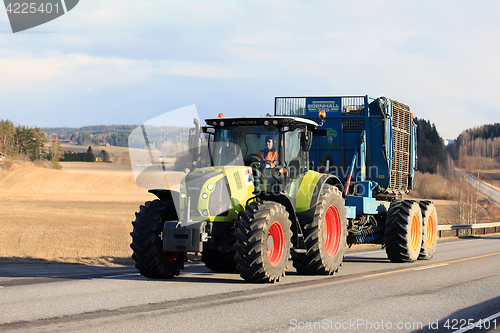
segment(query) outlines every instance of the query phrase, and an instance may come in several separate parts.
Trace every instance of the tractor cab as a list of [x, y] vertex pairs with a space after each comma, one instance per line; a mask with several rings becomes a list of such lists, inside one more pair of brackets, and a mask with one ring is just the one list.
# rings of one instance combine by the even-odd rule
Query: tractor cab
[[208, 134], [209, 158], [208, 164], [214, 166], [228, 166], [235, 165], [251, 167], [253, 176], [253, 180], [256, 192], [261, 192], [285, 193], [293, 198], [298, 186], [299, 179], [308, 171], [308, 156], [312, 135], [318, 125], [314, 122], [309, 120], [290, 117], [247, 117], [243, 118], [224, 118], [206, 119], [207, 126], [203, 128], [203, 132]]

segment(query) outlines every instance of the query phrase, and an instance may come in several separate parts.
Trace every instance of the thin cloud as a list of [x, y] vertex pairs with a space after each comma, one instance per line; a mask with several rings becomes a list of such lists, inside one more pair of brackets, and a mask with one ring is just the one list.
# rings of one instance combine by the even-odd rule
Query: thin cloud
[[152, 75], [179, 76], [207, 78], [232, 78], [237, 77], [230, 70], [208, 65], [189, 62], [161, 61], [138, 60], [115, 57], [108, 58], [91, 56], [82, 54], [67, 54], [43, 59], [35, 58], [7, 59], [0, 59], [0, 86], [9, 87], [44, 84], [49, 84], [53, 82], [73, 82], [85, 79], [96, 81], [100, 80], [99, 84], [122, 84], [127, 83], [131, 84], [135, 82], [145, 80]]

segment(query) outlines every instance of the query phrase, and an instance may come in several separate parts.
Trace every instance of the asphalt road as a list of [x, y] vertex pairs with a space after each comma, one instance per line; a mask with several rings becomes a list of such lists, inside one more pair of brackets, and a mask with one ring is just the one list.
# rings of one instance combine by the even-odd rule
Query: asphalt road
[[479, 191], [487, 196], [492, 200], [498, 204], [500, 204], [500, 192], [494, 188], [481, 181], [478, 185], [479, 187], [478, 186]]
[[247, 284], [236, 274], [216, 274], [205, 268], [202, 263], [188, 263], [184, 272], [173, 280], [149, 280], [139, 276], [133, 267], [104, 267], [64, 264], [0, 264], [0, 332], [307, 332], [323, 330], [338, 332], [372, 331], [381, 332], [464, 332], [459, 329], [487, 318], [481, 329], [477, 328], [466, 332], [500, 332], [500, 236], [492, 237], [463, 239], [440, 243], [434, 259], [410, 264], [393, 264], [386, 259], [385, 251], [378, 248], [349, 251], [338, 274], [331, 276], [299, 276], [290, 268], [282, 282], [274, 284]]
[[498, 204], [500, 204], [500, 191], [499, 191], [490, 185], [484, 182], [479, 180], [475, 177], [474, 177], [469, 174], [464, 173], [456, 169], [455, 170], [455, 174], [458, 175], [462, 174], [468, 182], [478, 189], [481, 193], [485, 195]]

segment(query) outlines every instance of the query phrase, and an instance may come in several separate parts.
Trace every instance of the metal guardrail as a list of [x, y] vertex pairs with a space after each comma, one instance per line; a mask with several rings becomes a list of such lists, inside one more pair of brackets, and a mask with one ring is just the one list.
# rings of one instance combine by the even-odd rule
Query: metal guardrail
[[442, 231], [451, 230], [456, 230], [457, 237], [459, 234], [459, 230], [465, 230], [470, 229], [472, 233], [473, 228], [474, 229], [484, 229], [484, 234], [486, 234], [486, 229], [489, 228], [493, 228], [495, 229], [494, 233], [500, 232], [500, 222], [493, 222], [489, 223], [483, 223], [469, 224], [447, 225], [438, 225], [439, 237], [442, 237]]

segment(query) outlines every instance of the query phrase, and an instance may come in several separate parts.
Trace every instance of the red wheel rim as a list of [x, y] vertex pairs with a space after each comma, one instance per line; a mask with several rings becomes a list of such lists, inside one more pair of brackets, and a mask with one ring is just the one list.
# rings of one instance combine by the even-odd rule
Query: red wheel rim
[[164, 253], [165, 258], [169, 261], [173, 262], [174, 261], [178, 258], [179, 254], [179, 252], [165, 252], [164, 250], [163, 254]]
[[414, 215], [412, 219], [411, 230], [411, 245], [413, 250], [417, 249], [419, 241], [419, 232], [420, 232], [418, 216], [416, 215]]
[[435, 227], [433, 215], [430, 215], [429, 220], [428, 218], [427, 233], [427, 238], [428, 246], [431, 247], [433, 246], [434, 241], [434, 237]]
[[268, 233], [267, 244], [267, 252], [268, 258], [271, 264], [271, 265], [275, 266], [279, 264], [283, 256], [284, 251], [285, 237], [283, 228], [280, 222], [276, 221], [271, 225]]
[[339, 213], [337, 209], [334, 205], [330, 205], [327, 210], [325, 216], [323, 230], [323, 240], [326, 253], [329, 258], [335, 256], [338, 251], [340, 245], [341, 235], [341, 226], [340, 217]]

